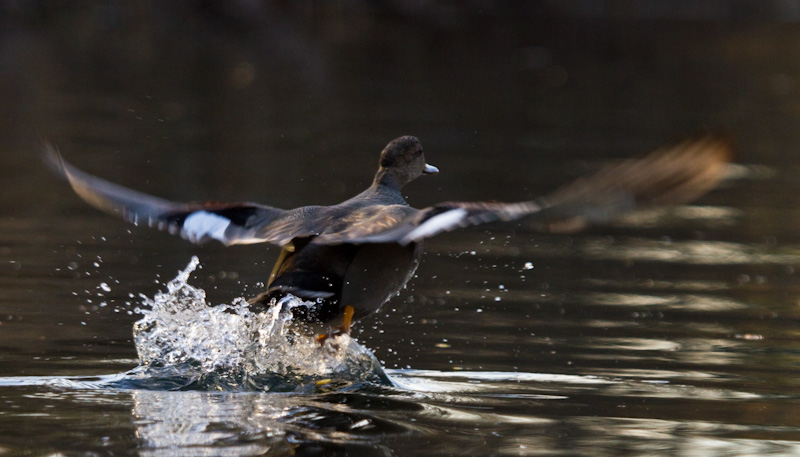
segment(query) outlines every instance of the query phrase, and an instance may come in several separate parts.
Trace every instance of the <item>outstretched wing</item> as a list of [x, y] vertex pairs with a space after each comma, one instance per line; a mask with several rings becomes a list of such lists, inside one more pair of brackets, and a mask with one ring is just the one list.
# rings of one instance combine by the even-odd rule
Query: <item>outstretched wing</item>
[[143, 223], [155, 228], [177, 234], [190, 241], [199, 244], [212, 239], [217, 240], [227, 245], [260, 243], [265, 242], [286, 246], [294, 237], [315, 235], [306, 222], [318, 211], [318, 207], [307, 207], [285, 210], [253, 203], [180, 203], [163, 199], [132, 190], [85, 173], [66, 162], [52, 145], [47, 142], [44, 146], [44, 161], [60, 176], [67, 180], [75, 192], [89, 204], [103, 211], [119, 216], [136, 225]]
[[592, 223], [604, 222], [624, 212], [655, 205], [673, 205], [691, 201], [713, 188], [724, 176], [726, 165], [731, 155], [730, 145], [725, 141], [709, 136], [656, 151], [643, 158], [626, 160], [606, 167], [591, 175], [579, 179], [542, 198], [515, 203], [477, 202], [446, 202], [420, 210], [401, 205], [367, 206], [343, 214], [327, 211], [325, 207], [310, 206], [287, 210], [251, 203], [177, 203], [128, 189], [85, 173], [67, 163], [51, 145], [45, 144], [45, 161], [61, 176], [67, 180], [78, 195], [96, 208], [118, 215], [135, 224], [146, 222], [150, 226], [176, 233], [195, 243], [215, 239], [227, 245], [266, 242], [284, 246], [297, 237], [315, 236], [314, 242], [322, 244], [399, 243], [404, 245], [459, 228], [496, 221], [507, 221], [525, 218], [536, 228], [552, 232], [571, 232]]
[[[444, 231], [496, 221], [508, 221], [524, 218], [538, 229], [551, 232], [572, 232], [589, 224], [604, 222], [625, 212], [650, 206], [681, 204], [697, 198], [716, 186], [723, 177], [731, 154], [729, 142], [707, 135], [700, 139], [684, 142], [672, 147], [658, 150], [642, 158], [626, 160], [603, 168], [591, 175], [579, 179], [540, 199], [515, 203], [475, 202], [449, 202], [407, 213], [405, 217], [390, 224], [385, 223], [386, 217], [380, 214], [373, 215], [371, 219], [362, 221], [362, 225], [374, 229], [320, 236], [315, 239], [315, 243], [372, 243], [397, 242], [404, 245], [433, 236]], [[398, 219], [395, 214], [389, 219]]]

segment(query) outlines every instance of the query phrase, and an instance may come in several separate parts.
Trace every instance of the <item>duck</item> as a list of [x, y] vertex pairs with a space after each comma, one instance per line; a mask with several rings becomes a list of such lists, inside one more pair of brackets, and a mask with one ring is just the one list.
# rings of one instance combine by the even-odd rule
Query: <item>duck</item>
[[410, 206], [401, 193], [404, 187], [421, 176], [438, 174], [440, 169], [427, 163], [419, 138], [404, 135], [389, 142], [380, 153], [377, 172], [368, 188], [353, 197], [335, 205], [282, 209], [252, 202], [175, 202], [127, 188], [84, 172], [67, 162], [53, 145], [45, 142], [42, 153], [47, 166], [70, 185], [73, 191], [89, 205], [138, 225], [145, 225], [177, 235], [197, 245], [213, 240], [228, 246], [267, 243], [281, 248], [266, 285], [266, 290], [248, 301], [252, 308], [267, 310], [289, 295], [302, 299], [305, 305], [292, 307], [293, 319], [313, 326], [321, 343], [334, 336], [350, 333], [352, 324], [375, 312], [405, 287], [419, 266], [424, 240], [450, 230], [494, 222], [524, 220], [527, 226], [544, 232], [573, 233], [591, 224], [604, 223], [624, 213], [648, 207], [677, 205], [692, 201], [715, 187], [723, 179], [731, 154], [731, 143], [717, 136], [705, 135], [656, 150], [645, 156], [612, 163], [536, 199], [511, 203], [495, 202], [446, 202], [419, 209]]

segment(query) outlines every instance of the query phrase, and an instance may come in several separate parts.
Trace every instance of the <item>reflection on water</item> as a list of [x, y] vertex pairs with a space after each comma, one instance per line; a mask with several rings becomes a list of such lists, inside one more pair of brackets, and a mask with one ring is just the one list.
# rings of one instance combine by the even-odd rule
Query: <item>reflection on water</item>
[[[96, 380], [0, 378], [0, 386], [35, 389], [25, 396], [41, 409], [41, 421], [50, 423], [73, 412], [98, 410], [113, 405], [129, 405], [134, 421], [138, 446], [142, 455], [312, 455], [316, 452], [341, 452], [345, 447], [362, 455], [396, 455], [392, 449], [400, 443], [407, 452], [440, 452], [464, 445], [461, 455], [482, 455], [478, 448], [468, 447], [487, 439], [474, 431], [486, 431], [503, 455], [526, 455], [562, 447], [568, 436], [573, 449], [626, 449], [640, 456], [659, 448], [687, 452], [697, 440], [709, 443], [700, 455], [725, 455], [738, 444], [783, 455], [799, 448], [798, 434], [785, 426], [753, 425], [758, 419], [729, 415], [727, 421], [720, 423], [718, 408], [736, 404], [741, 409], [769, 407], [794, 411], [794, 403], [781, 407], [784, 398], [718, 387], [706, 388], [672, 383], [666, 371], [660, 379], [640, 379], [626, 375], [613, 379], [601, 377], [498, 372], [450, 372], [394, 370], [389, 373], [397, 387], [373, 385], [313, 395], [189, 391], [109, 390], [107, 386], [116, 382], [114, 375]], [[0, 424], [29, 416], [31, 410], [12, 409], [0, 417]], [[762, 441], [752, 437], [766, 433], [781, 435], [782, 440]], [[446, 430], [453, 441], [446, 445], [435, 437]], [[649, 418], [649, 408], [660, 408], [661, 418]], [[112, 411], [107, 414], [116, 422], [126, 414]], [[570, 410], [570, 415], [553, 414], [552, 409]]]
[[687, 222], [697, 223], [696, 227], [717, 228], [734, 225], [743, 215], [743, 211], [733, 208], [728, 208], [709, 206], [699, 206], [686, 205], [666, 210], [662, 209], [644, 210], [629, 214], [618, 219], [615, 224], [621, 226], [645, 228], [643, 227], [668, 227], [672, 224], [683, 224]]
[[[578, 454], [601, 449], [640, 455], [701, 450], [703, 456], [728, 455], [733, 449], [787, 455], [800, 449], [800, 424], [794, 416], [797, 397], [761, 385], [749, 375], [731, 369], [749, 362], [749, 343], [762, 341], [751, 337], [713, 338], [655, 332], [646, 336], [585, 335], [572, 342], [564, 340], [551, 347], [570, 352], [575, 366], [611, 359], [619, 365], [613, 370], [582, 368], [580, 374], [491, 371], [384, 370], [367, 348], [350, 339], [337, 341], [336, 347], [324, 347], [291, 332], [288, 309], [254, 315], [237, 299], [230, 305], [208, 306], [204, 290], [188, 284], [200, 261], [196, 257], [152, 299], [143, 296], [143, 317], [135, 325], [135, 340], [141, 366], [118, 374], [89, 377], [23, 376], [0, 378], [1, 427], [35, 417], [39, 427], [9, 439], [1, 448], [12, 454], [21, 449], [40, 449], [31, 443], [32, 434], [80, 416], [104, 418], [105, 424], [90, 422], [85, 431], [100, 426], [105, 436], [93, 444], [80, 444], [81, 452], [113, 452], [135, 445], [140, 455], [336, 455], [342, 453], [393, 457], [399, 447], [404, 453], [434, 455], [460, 449], [459, 455], [484, 455], [489, 445], [497, 455]], [[651, 294], [592, 292], [579, 299], [588, 307], [658, 312], [701, 312], [721, 315], [746, 309], [739, 303], [702, 295], [720, 288], [689, 287], [693, 293]], [[759, 425], [764, 411], [784, 416], [783, 425]], [[583, 330], [614, 328], [612, 319], [582, 323]], [[725, 334], [724, 328], [696, 328], [695, 334]], [[129, 424], [133, 427], [120, 434], [112, 424]], [[510, 294], [501, 301], [512, 304], [518, 299]], [[766, 434], [781, 439], [763, 440], [753, 437]], [[622, 287], [610, 281], [594, 287]]]
[[[684, 294], [678, 295], [667, 295], [663, 294], [655, 295], [611, 293], [598, 292], [589, 294], [585, 298], [587, 302], [605, 306], [649, 307], [659, 309], [679, 309], [703, 311], [717, 311], [734, 310], [746, 308], [746, 304], [719, 297]], [[602, 283], [607, 286], [619, 287], [619, 284], [609, 283]]]
[[738, 243], [707, 241], [686, 241], [676, 242], [667, 240], [663, 241], [653, 240], [638, 240], [634, 239], [618, 242], [608, 239], [588, 240], [585, 245], [578, 248], [582, 254], [596, 258], [635, 261], [661, 261], [678, 262], [690, 264], [789, 264], [800, 263], [800, 252], [795, 248], [789, 248], [784, 252], [766, 252], [759, 247], [743, 245]]
[[286, 429], [276, 420], [285, 415], [284, 410], [292, 408], [292, 402], [281, 398], [274, 398], [259, 400], [257, 396], [232, 395], [198, 392], [186, 392], [179, 394], [155, 391], [139, 390], [132, 393], [133, 414], [138, 420], [137, 434], [141, 439], [145, 450], [142, 455], [163, 456], [173, 455], [180, 449], [199, 449], [192, 455], [263, 455], [270, 451], [287, 453], [291, 448], [285, 439]]

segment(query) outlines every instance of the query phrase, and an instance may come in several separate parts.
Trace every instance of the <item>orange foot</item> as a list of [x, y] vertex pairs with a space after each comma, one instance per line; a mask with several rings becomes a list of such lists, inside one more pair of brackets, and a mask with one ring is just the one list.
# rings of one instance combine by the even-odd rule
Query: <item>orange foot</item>
[[342, 325], [331, 332], [326, 334], [322, 334], [317, 337], [316, 340], [321, 346], [324, 345], [327, 340], [331, 338], [346, 334], [349, 335], [353, 316], [354, 314], [354, 307], [347, 305], [344, 309], [344, 314], [343, 318]]

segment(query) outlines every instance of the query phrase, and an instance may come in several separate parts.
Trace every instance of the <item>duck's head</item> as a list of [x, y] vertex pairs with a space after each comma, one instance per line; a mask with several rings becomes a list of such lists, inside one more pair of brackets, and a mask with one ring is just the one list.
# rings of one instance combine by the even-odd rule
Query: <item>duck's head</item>
[[376, 183], [395, 186], [399, 188], [424, 174], [437, 174], [439, 169], [426, 163], [420, 141], [415, 136], [403, 136], [393, 140], [385, 147], [381, 153], [378, 172], [375, 178]]

